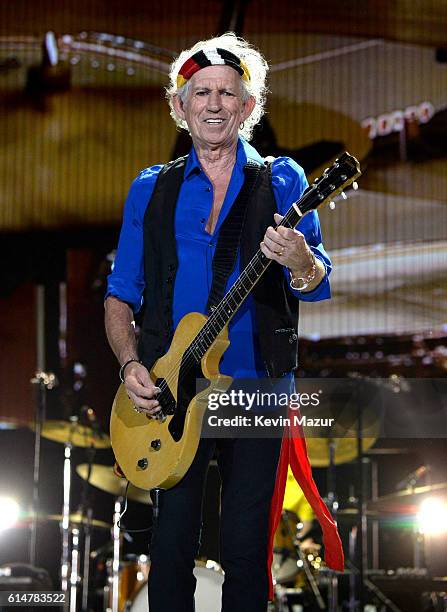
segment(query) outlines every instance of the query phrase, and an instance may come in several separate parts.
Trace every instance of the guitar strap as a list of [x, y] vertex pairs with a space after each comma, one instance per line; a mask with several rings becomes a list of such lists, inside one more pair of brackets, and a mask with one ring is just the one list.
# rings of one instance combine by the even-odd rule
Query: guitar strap
[[229, 213], [221, 227], [212, 264], [213, 277], [206, 310], [209, 315], [223, 298], [229, 277], [234, 269], [237, 259], [237, 255], [245, 222], [248, 205], [261, 173], [265, 169], [263, 165], [249, 159], [244, 167], [245, 181]]

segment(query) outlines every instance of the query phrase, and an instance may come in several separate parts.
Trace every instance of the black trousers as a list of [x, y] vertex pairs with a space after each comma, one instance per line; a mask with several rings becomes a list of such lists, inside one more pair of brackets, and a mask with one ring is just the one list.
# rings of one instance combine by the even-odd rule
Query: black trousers
[[273, 494], [281, 443], [281, 439], [201, 439], [195, 459], [184, 478], [174, 488], [161, 492], [159, 519], [153, 532], [150, 549], [151, 567], [149, 577], [149, 612], [193, 612], [196, 579], [193, 574], [194, 561], [198, 553], [200, 538], [203, 490], [209, 463], [217, 444], [218, 452], [218, 465], [222, 482], [220, 529], [220, 562], [225, 573], [222, 598], [222, 612], [267, 612], [269, 577], [267, 567], [268, 524], [271, 499]]

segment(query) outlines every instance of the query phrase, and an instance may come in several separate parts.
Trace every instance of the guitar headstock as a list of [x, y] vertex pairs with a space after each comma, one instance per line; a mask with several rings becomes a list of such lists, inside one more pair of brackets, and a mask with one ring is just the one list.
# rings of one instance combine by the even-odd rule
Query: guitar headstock
[[355, 181], [361, 174], [360, 166], [358, 160], [345, 151], [334, 163], [331, 167], [327, 168], [322, 175], [313, 182], [306, 191], [301, 201], [299, 202], [298, 207], [302, 215], [318, 208], [333, 198], [345, 189], [352, 184], [355, 190], [357, 187]]

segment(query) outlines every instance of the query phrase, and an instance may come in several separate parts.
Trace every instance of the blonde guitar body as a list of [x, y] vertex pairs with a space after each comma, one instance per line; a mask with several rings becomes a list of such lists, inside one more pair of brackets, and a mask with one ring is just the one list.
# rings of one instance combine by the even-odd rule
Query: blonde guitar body
[[[155, 488], [169, 489], [180, 481], [192, 463], [199, 444], [203, 419], [207, 406], [208, 394], [226, 391], [232, 383], [231, 377], [220, 374], [218, 367], [221, 358], [229, 343], [227, 326], [225, 326], [202, 358], [201, 365], [204, 377], [210, 381], [209, 387], [194, 396], [187, 407], [182, 435], [178, 442], [174, 440], [168, 427], [174, 415], [168, 415], [163, 422], [136, 412], [124, 386], [120, 386], [113, 403], [110, 425], [110, 432], [112, 447], [117, 461], [126, 478], [137, 487], [148, 490]], [[169, 351], [155, 363], [150, 373], [152, 380], [165, 379], [173, 398], [177, 402], [179, 367], [185, 351], [207, 321], [207, 317], [198, 313], [189, 313], [178, 324]]]

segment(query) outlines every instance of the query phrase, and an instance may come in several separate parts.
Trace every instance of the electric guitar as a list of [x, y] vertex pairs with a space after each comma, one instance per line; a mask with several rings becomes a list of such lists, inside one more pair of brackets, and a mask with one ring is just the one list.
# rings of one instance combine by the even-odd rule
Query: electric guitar
[[[185, 474], [193, 461], [200, 439], [203, 418], [207, 407], [208, 394], [225, 392], [231, 386], [232, 378], [219, 373], [219, 362], [229, 344], [228, 333], [228, 323], [272, 262], [259, 249], [209, 317], [199, 313], [189, 313], [182, 318], [176, 329], [168, 352], [156, 361], [150, 372], [151, 379], [161, 390], [157, 397], [162, 410], [155, 419], [136, 412], [123, 383], [119, 388], [113, 403], [110, 425], [110, 436], [115, 457], [124, 475], [134, 486], [148, 490], [156, 488], [167, 489], [175, 485]], [[355, 182], [361, 173], [358, 161], [345, 151], [338, 160], [308, 187], [300, 199], [291, 206], [279, 224], [293, 229], [304, 215], [320, 207]], [[196, 395], [196, 378], [206, 378], [210, 385]]]

